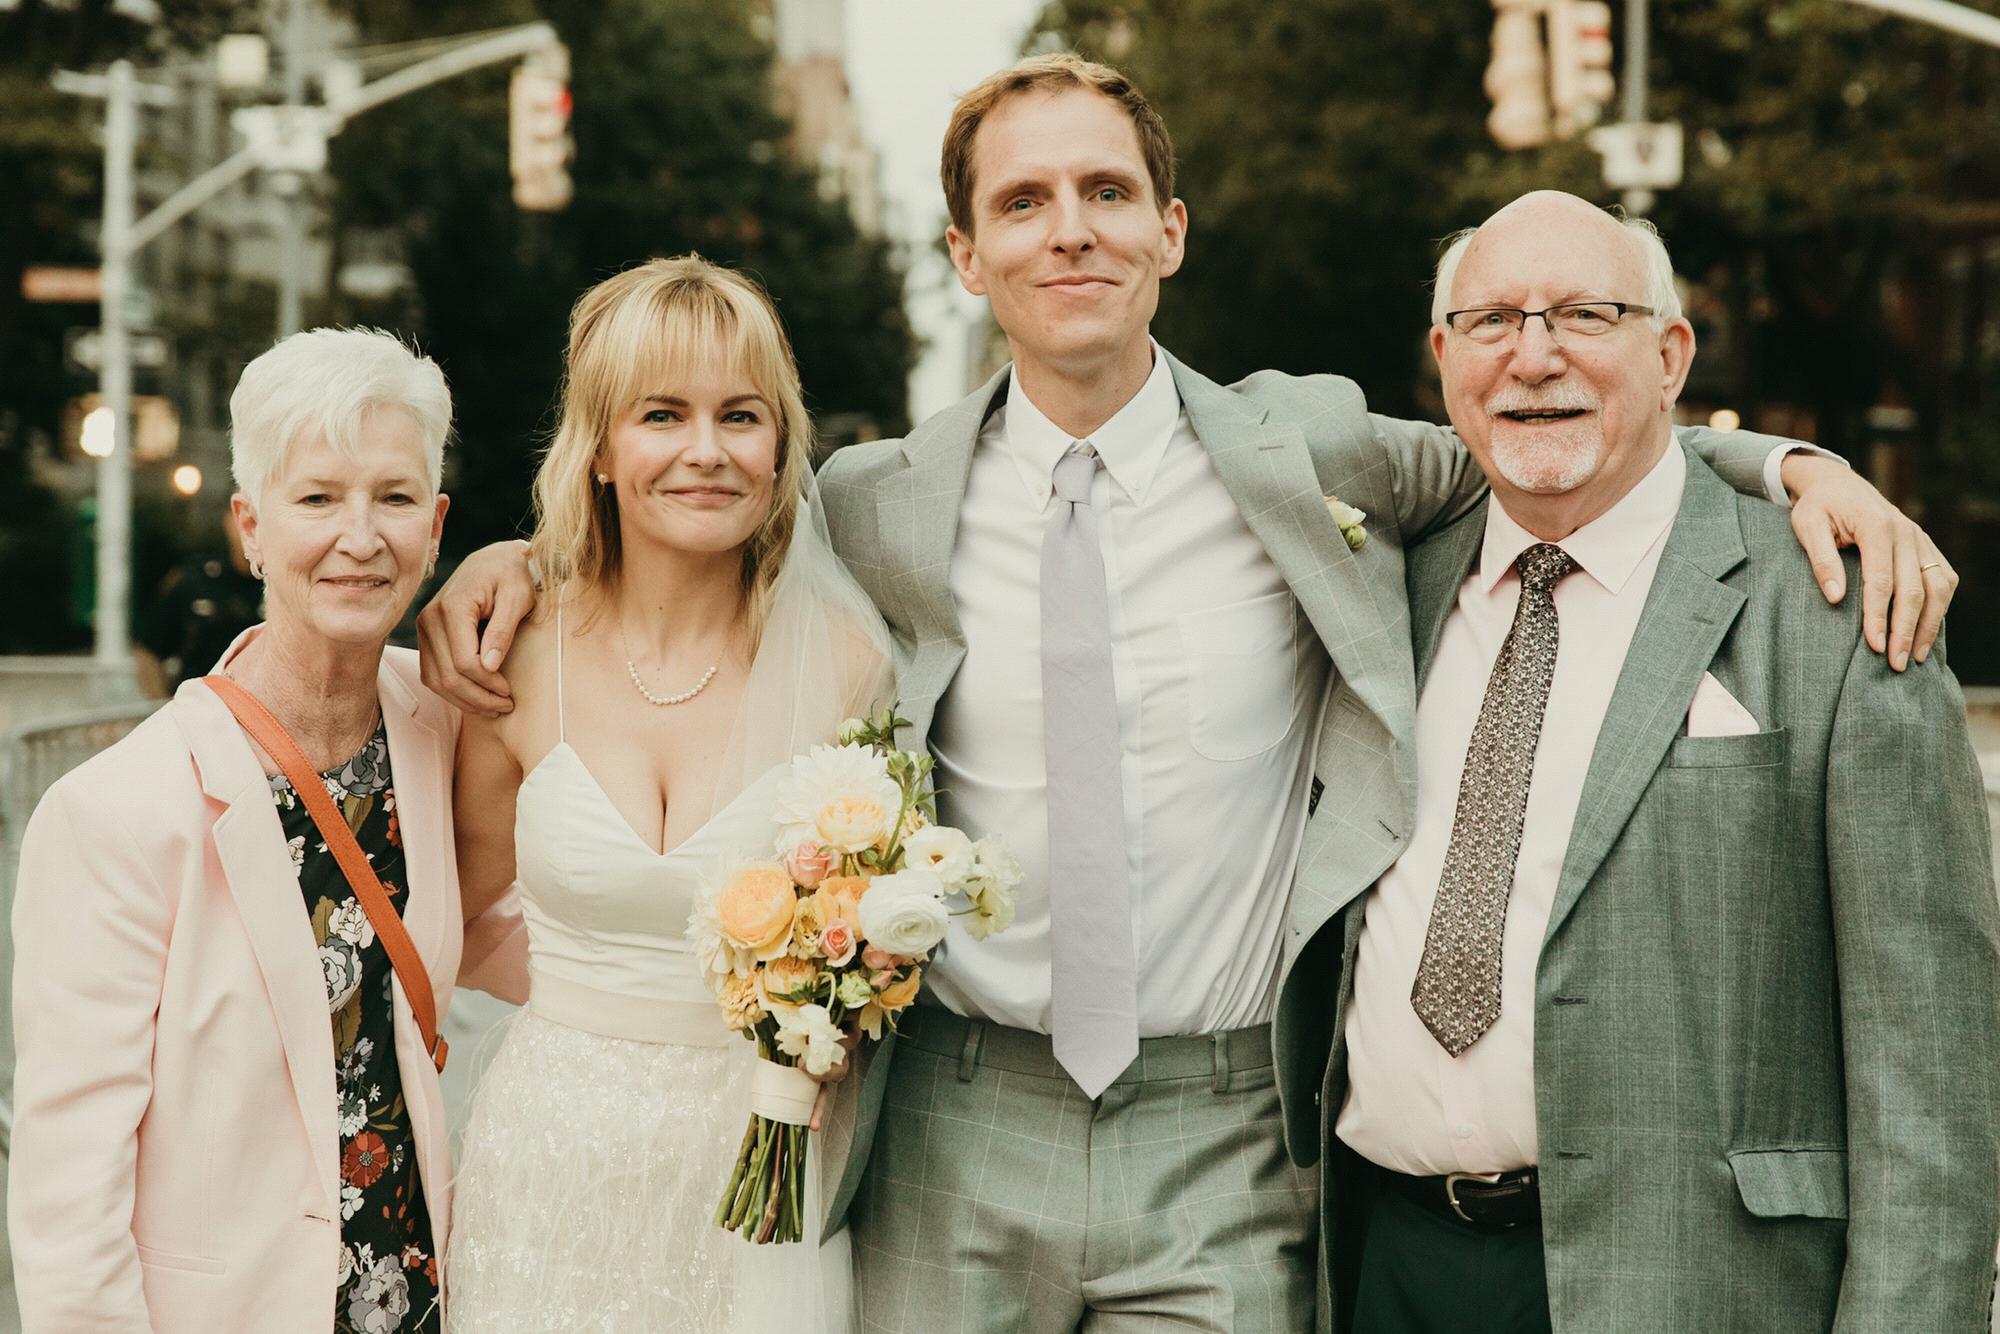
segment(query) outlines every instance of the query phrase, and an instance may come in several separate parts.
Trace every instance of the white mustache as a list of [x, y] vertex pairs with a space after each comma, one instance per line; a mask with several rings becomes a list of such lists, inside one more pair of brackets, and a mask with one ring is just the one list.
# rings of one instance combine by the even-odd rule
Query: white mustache
[[1501, 390], [1488, 400], [1486, 407], [1490, 415], [1514, 412], [1577, 411], [1592, 412], [1598, 410], [1600, 403], [1596, 397], [1576, 385], [1558, 385], [1534, 390], [1518, 386]]

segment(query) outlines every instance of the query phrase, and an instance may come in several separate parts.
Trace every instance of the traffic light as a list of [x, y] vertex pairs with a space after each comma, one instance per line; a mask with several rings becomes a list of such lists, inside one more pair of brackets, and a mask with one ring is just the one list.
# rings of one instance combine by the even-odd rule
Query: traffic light
[[1612, 67], [1614, 52], [1611, 37], [1612, 11], [1606, 0], [1549, 0], [1548, 21], [1551, 101], [1554, 115], [1554, 133], [1567, 138], [1598, 122], [1616, 92]]
[[1546, 90], [1547, 69], [1540, 28], [1542, 0], [1494, 0], [1496, 11], [1492, 35], [1492, 59], [1485, 72], [1484, 87], [1494, 105], [1486, 121], [1490, 132], [1501, 147], [1514, 150], [1546, 144], [1552, 128]]
[[563, 74], [556, 71], [567, 64], [566, 58], [559, 63], [530, 61], [514, 69], [509, 92], [509, 152], [514, 201], [519, 209], [531, 211], [560, 211], [570, 202], [574, 190], [568, 169], [574, 146], [568, 129], [573, 102]]

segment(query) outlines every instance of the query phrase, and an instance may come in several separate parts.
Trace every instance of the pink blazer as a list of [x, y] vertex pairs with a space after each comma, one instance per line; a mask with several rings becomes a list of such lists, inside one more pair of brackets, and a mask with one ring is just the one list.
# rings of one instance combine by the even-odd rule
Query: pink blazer
[[[41, 802], [25, 832], [14, 917], [17, 1062], [8, 1221], [22, 1317], [26, 1331], [169, 1331], [175, 1334], [323, 1334], [333, 1320], [340, 1228], [335, 1066], [326, 992], [296, 877], [260, 761], [224, 704], [193, 681], [131, 735], [61, 779]], [[415, 654], [390, 648], [378, 674], [409, 878], [405, 923], [428, 972], [441, 1019], [464, 961], [483, 970], [469, 982], [516, 1000], [525, 995], [525, 947], [517, 904], [506, 900], [468, 929], [462, 927], [449, 795], [457, 712], [420, 686]], [[451, 1171], [441, 1088], [400, 985], [395, 991], [396, 1048], [439, 1255], [447, 1242]]]

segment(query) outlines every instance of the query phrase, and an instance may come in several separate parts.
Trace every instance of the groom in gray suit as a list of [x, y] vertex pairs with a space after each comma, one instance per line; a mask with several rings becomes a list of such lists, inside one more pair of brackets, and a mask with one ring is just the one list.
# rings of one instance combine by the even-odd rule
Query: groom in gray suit
[[1492, 483], [1492, 496], [1412, 550], [1407, 563], [1417, 683], [1415, 815], [1398, 861], [1321, 933], [1341, 961], [1337, 1041], [1328, 1086], [1328, 1242], [1343, 1328], [1362, 1334], [1883, 1330], [1986, 1334], [2000, 1216], [2000, 928], [1984, 803], [1960, 693], [1940, 654], [1897, 677], [1864, 644], [1856, 616], [1813, 595], [1780, 510], [1733, 493], [1669, 431], [1694, 344], [1658, 234], [1563, 194], [1518, 199], [1444, 254], [1432, 340], [1454, 425]]
[[[1174, 360], [1148, 336], [1160, 282], [1180, 266], [1187, 229], [1165, 125], [1115, 70], [1051, 55], [1002, 71], [959, 102], [942, 162], [953, 260], [967, 290], [989, 297], [1014, 365], [906, 438], [843, 449], [824, 467], [821, 492], [835, 544], [892, 629], [906, 745], [933, 751], [947, 821], [1006, 839], [1027, 872], [1013, 929], [980, 941], [955, 930], [926, 972], [927, 995], [848, 1089], [846, 1123], [824, 1138], [831, 1165], [853, 1144], [831, 1209], [854, 1226], [864, 1329], [920, 1333], [1181, 1328], [1241, 1334], [1292, 1334], [1314, 1322], [1320, 1098], [1331, 1043], [1337, 946], [1319, 928], [1407, 846], [1414, 797], [1412, 679], [1403, 549], [1469, 511], [1486, 484], [1449, 431], [1372, 415], [1350, 381], [1266, 373], [1224, 388]], [[517, 547], [470, 558], [422, 619], [427, 680], [474, 709], [509, 707], [495, 668], [532, 592]], [[1949, 570], [1916, 577], [1928, 543], [1839, 463], [1792, 457], [1781, 468], [1801, 497], [1801, 535], [1832, 553], [1831, 531], [1861, 532], [1869, 563], [1909, 573], [1885, 647], [1900, 659], [1941, 617]], [[1779, 441], [1698, 433], [1700, 453], [1745, 491], [1782, 490]], [[1889, 600], [1880, 580], [1863, 588], [1878, 617]]]

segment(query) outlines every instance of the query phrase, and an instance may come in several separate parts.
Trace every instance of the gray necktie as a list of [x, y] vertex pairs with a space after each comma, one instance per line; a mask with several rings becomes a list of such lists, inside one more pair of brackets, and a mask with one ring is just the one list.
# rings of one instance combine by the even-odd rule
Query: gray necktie
[[1512, 625], [1496, 657], [1466, 755], [1451, 834], [1411, 998], [1412, 1007], [1442, 1047], [1454, 1057], [1471, 1047], [1497, 1020], [1501, 1006], [1501, 953], [1508, 899], [1520, 849], [1528, 791], [1557, 654], [1559, 629], [1553, 589], [1577, 565], [1560, 547], [1539, 542], [1516, 558], [1522, 590]]
[[1041, 649], [1046, 753], [1052, 956], [1053, 1048], [1058, 1061], [1088, 1096], [1095, 1099], [1138, 1055], [1136, 969], [1120, 768], [1121, 748], [1113, 677], [1106, 574], [1099, 542], [1099, 517], [1091, 506], [1091, 489], [1100, 461], [1087, 443], [1078, 443], [1054, 469], [1055, 508], [1043, 539], [1041, 563]]

